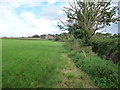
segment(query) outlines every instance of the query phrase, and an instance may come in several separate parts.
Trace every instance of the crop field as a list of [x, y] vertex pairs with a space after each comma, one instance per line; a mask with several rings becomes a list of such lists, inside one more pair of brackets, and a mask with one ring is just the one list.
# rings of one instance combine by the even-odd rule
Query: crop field
[[[59, 42], [55, 42], [46, 40], [17, 40], [7, 39], [3, 39], [2, 41], [3, 46], [2, 51], [3, 49], [2, 56], [3, 58], [2, 63], [2, 84], [3, 88], [48, 88], [57, 87], [55, 88], [64, 87], [94, 87], [94, 86], [89, 79], [89, 77], [86, 78], [88, 78], [86, 82], [85, 82], [84, 77], [85, 75], [77, 69], [76, 68], [72, 62], [64, 55], [62, 53], [64, 52], [64, 48], [62, 46], [63, 43]], [[72, 70], [70, 72], [70, 74], [68, 70]], [[80, 77], [82, 77], [82, 80], [80, 80]], [[88, 82], [89, 80], [90, 82], [89, 84]], [[87, 81], [87, 84], [84, 83], [86, 83]]]

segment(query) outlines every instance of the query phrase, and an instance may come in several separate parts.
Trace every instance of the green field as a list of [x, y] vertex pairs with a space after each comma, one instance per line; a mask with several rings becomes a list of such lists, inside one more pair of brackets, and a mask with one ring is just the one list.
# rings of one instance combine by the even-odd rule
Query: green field
[[2, 39], [0, 39], [0, 90], [2, 87]]
[[[95, 87], [92, 83], [92, 82], [87, 75], [83, 72], [79, 70], [75, 67], [74, 63], [70, 61], [66, 54], [64, 54], [65, 49], [64, 48], [62, 45], [64, 44], [60, 42], [56, 42], [45, 40], [17, 40], [7, 39], [3, 39], [2, 42], [3, 46], [2, 47], [3, 52], [2, 53], [3, 60], [2, 63], [2, 84], [3, 88], [46, 88], [61, 88], [61, 87], [65, 88], [74, 87], [72, 88], [79, 87]], [[87, 77], [87, 81], [86, 79]]]

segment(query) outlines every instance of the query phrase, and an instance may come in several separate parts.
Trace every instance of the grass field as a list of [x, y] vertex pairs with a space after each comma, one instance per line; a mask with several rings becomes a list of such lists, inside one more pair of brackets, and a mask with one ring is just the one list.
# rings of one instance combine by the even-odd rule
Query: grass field
[[61, 42], [56, 42], [45, 40], [21, 40], [3, 39], [3, 46], [2, 51], [3, 49], [2, 55], [3, 59], [2, 64], [2, 84], [3, 88], [46, 88], [50, 88], [73, 87], [95, 87], [92, 83], [92, 82], [87, 75], [83, 72], [79, 70], [75, 67], [74, 63], [70, 61], [68, 57], [63, 53], [65, 49], [63, 47]]
[[2, 39], [0, 39], [0, 90], [2, 87]]

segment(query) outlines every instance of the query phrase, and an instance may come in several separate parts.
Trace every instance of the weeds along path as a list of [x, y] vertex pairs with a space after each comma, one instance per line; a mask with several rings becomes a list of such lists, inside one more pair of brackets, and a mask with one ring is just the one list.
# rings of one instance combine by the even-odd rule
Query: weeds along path
[[76, 67], [72, 61], [68, 58], [66, 54], [63, 54], [64, 50], [64, 49], [62, 45], [64, 44], [60, 42], [56, 42], [45, 40], [23, 40], [3, 39], [3, 44], [2, 51], [3, 49], [2, 55], [3, 59], [2, 64], [2, 84], [3, 88], [56, 88], [84, 88], [90, 88], [95, 87], [90, 80], [88, 75], [87, 75]]
[[65, 68], [61, 69], [61, 73], [60, 77], [62, 78], [61, 87], [66, 88], [97, 88], [94, 84], [93, 86], [93, 82], [91, 81], [89, 76], [85, 73], [76, 67], [75, 65], [67, 55], [68, 54], [62, 53], [62, 56], [65, 60], [64, 65], [63, 63], [64, 67]]

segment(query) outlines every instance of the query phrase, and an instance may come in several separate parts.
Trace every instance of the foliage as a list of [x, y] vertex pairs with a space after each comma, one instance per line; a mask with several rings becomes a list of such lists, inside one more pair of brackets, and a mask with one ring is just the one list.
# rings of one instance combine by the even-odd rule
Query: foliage
[[34, 38], [40, 38], [40, 36], [38, 35], [34, 35], [30, 37]]
[[73, 34], [73, 36], [77, 39], [84, 39], [82, 40], [85, 45], [90, 45], [90, 41], [91, 37], [95, 34], [96, 31], [102, 28], [103, 28], [108, 25], [110, 26], [111, 22], [115, 22], [119, 20], [119, 17], [116, 16], [116, 8], [118, 7], [112, 7], [110, 6], [111, 2], [83, 2], [80, 0], [76, 0], [72, 3], [69, 3], [69, 7], [65, 7], [64, 10], [68, 19], [64, 22], [61, 20], [60, 24], [58, 25], [60, 28], [61, 29], [65, 29], [69, 31], [69, 33]]
[[119, 54], [120, 56], [120, 53], [118, 49], [119, 44], [118, 43], [118, 38], [114, 38], [104, 37], [94, 36], [92, 39], [92, 50], [98, 54], [100, 56], [105, 58], [106, 59], [110, 59], [115, 63], [120, 63], [118, 56]]
[[58, 37], [55, 37], [54, 41], [60, 41], [60, 37], [56, 36]]
[[66, 42], [72, 39], [74, 39], [73, 35], [72, 35], [68, 33], [60, 33], [62, 34], [57, 34], [55, 35], [55, 39], [53, 40], [57, 41]]
[[113, 34], [115, 35], [111, 36], [111, 38], [118, 38], [118, 35], [117, 34]]
[[107, 61], [102, 59], [95, 54], [96, 53], [90, 52], [86, 53], [86, 55], [87, 57], [84, 56], [83, 52], [77, 52], [73, 50], [71, 50], [73, 51], [69, 50], [68, 54], [71, 59], [73, 60], [77, 67], [82, 69], [82, 70], [86, 72], [90, 75], [91, 79], [93, 79], [94, 83], [100, 87], [105, 88], [117, 88], [119, 84], [118, 79], [118, 66], [114, 64], [110, 61]]
[[[98, 32], [94, 35], [101, 37], [112, 37], [112, 34], [110, 33], [104, 33], [106, 34], [102, 33], [98, 33]], [[114, 36], [114, 35], [113, 34], [113, 36]]]

